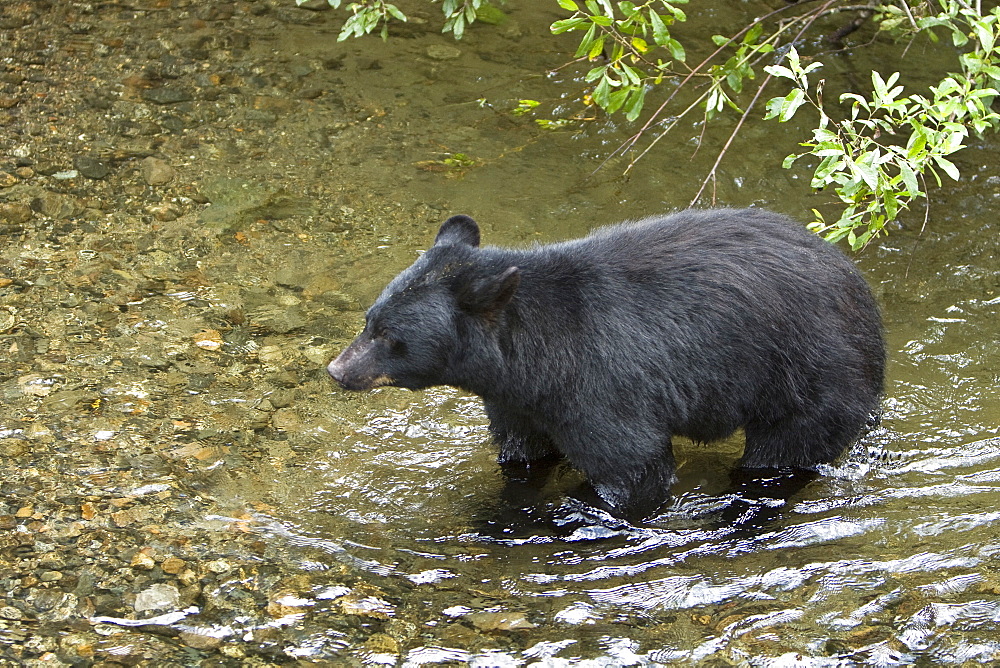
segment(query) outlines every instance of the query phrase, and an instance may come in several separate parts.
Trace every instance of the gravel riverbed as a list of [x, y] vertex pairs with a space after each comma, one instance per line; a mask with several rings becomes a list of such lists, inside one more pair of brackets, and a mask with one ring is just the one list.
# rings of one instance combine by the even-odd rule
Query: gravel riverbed
[[[335, 246], [350, 256], [375, 233], [367, 220], [403, 217], [348, 179], [340, 181], [328, 165], [339, 158], [347, 169], [383, 113], [333, 85], [343, 69], [372, 67], [372, 58], [299, 59], [260, 47], [297, 29], [327, 25], [331, 42], [337, 34], [332, 13], [297, 8], [290, 2], [203, 3], [186, 0], [141, 0], [137, 3], [13, 1], [0, 5], [0, 415], [0, 659], [2, 665], [269, 665], [296, 660], [296, 641], [316, 630], [389, 652], [395, 641], [367, 623], [390, 624], [391, 595], [355, 580], [350, 568], [323, 574], [323, 594], [307, 601], [295, 595], [317, 587], [300, 568], [283, 568], [290, 558], [255, 528], [252, 508], [221, 505], [210, 490], [223, 483], [241, 485], [241, 470], [295, 466], [298, 447], [286, 439], [311, 419], [310, 399], [331, 391], [322, 369], [335, 345], [351, 334], [334, 316], [360, 308], [319, 262]], [[317, 624], [287, 631], [308, 606]]]

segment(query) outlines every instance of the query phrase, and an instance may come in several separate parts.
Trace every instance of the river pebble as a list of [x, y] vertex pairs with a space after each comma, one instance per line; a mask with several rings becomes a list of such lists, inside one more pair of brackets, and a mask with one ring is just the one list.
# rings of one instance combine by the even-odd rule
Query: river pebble
[[426, 53], [429, 58], [439, 61], [445, 61], [457, 59], [461, 56], [461, 50], [453, 46], [441, 44], [435, 44], [426, 48]]
[[136, 597], [133, 606], [136, 612], [144, 612], [157, 610], [166, 611], [177, 609], [180, 599], [180, 594], [176, 587], [166, 584], [155, 584], [140, 592]]
[[140, 164], [142, 177], [146, 184], [153, 186], [160, 186], [165, 185], [174, 180], [176, 174], [174, 168], [164, 160], [150, 156], [143, 159]]
[[110, 172], [110, 166], [103, 160], [90, 156], [83, 155], [74, 157], [73, 164], [76, 170], [83, 176], [90, 179], [99, 180], [105, 178]]

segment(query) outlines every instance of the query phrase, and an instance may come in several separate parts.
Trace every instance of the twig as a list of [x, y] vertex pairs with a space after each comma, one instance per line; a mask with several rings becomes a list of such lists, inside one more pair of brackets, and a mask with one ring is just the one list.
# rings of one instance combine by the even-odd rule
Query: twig
[[[904, 278], [907, 278], [910, 267], [914, 258], [916, 247], [928, 223], [930, 206], [929, 199], [925, 194], [924, 220], [917, 237], [914, 241], [904, 274]], [[926, 193], [926, 181], [924, 175], [921, 173], [919, 177], [925, 193]]]
[[[666, 126], [664, 130], [651, 141], [632, 161], [626, 169], [624, 174], [628, 174], [632, 167], [640, 160], [671, 130], [677, 125], [684, 116], [700, 104], [708, 96], [711, 91], [709, 90], [704, 93], [694, 101], [685, 109], [679, 113], [673, 122]], [[622, 150], [622, 146], [614, 152], [608, 156], [602, 164]]]
[[[657, 109], [635, 135], [631, 137], [605, 158], [595, 171], [600, 170], [611, 158], [620, 153], [625, 153], [633, 147], [649, 128], [653, 126], [663, 111], [686, 84], [730, 44], [756, 25], [765, 21], [777, 14], [787, 10], [789, 5], [770, 12], [750, 23], [719, 47], [688, 73], [677, 87]], [[626, 174], [636, 162], [634, 160], [626, 170]], [[645, 154], [645, 150], [639, 157]]]
[[[594, 171], [595, 173], [604, 167], [609, 160], [632, 149], [639, 140], [657, 121], [665, 110], [675, 97], [694, 76], [701, 74], [706, 66], [727, 47], [755, 26], [770, 19], [776, 15], [789, 9], [792, 5], [788, 5], [772, 11], [756, 19], [732, 36], [728, 41], [721, 45], [700, 63], [691, 70], [669, 96], [653, 113], [646, 122], [636, 133], [608, 155]], [[624, 172], [626, 176], [637, 162], [668, 132], [676, 126], [680, 119], [695, 105], [691, 105], [672, 123], [651, 142], [637, 157], [632, 160]], [[796, 37], [794, 41], [798, 40], [808, 27], [820, 16], [830, 8], [837, 0], [826, 0], [818, 9], [803, 16], [809, 16], [805, 27]], [[818, 0], [805, 0], [795, 6]], [[704, 99], [704, 94], [699, 100]]]
[[842, 44], [843, 39], [860, 28], [874, 13], [874, 9], [867, 8], [859, 11], [859, 15], [831, 35], [827, 40], [833, 44], [838, 45]]
[[907, 15], [914, 30], [920, 30], [911, 11], [906, 0], [901, 0], [900, 4]]
[[[689, 206], [692, 207], [698, 202], [705, 187], [710, 179], [715, 183], [715, 176], [718, 168], [721, 162], [749, 114], [752, 109], [772, 77], [768, 74], [759, 87], [755, 95], [749, 104], [730, 135], [726, 143], [718, 155], [715, 162]], [[715, 204], [715, 196], [713, 191], [712, 203]]]
[[110, 7], [129, 11], [142, 12], [170, 11], [173, 8], [165, 7], [140, 7], [116, 2], [111, 1], [107, 2], [102, 2], [97, 5], [100, 8]]
[[[713, 166], [702, 182], [701, 186], [689, 206], [693, 206], [697, 203], [709, 180], [715, 181], [716, 173], [721, 162], [752, 109], [772, 77], [769, 73], [758, 88], [756, 93], [744, 112], [718, 156]], [[792, 41], [792, 43], [797, 42], [811, 26], [835, 0], [827, 0], [824, 4], [812, 14], [811, 18], [802, 28]]]

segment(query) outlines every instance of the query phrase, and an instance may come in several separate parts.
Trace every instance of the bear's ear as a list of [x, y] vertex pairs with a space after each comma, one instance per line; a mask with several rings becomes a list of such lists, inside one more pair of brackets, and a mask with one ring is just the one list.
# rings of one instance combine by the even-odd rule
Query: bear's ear
[[460, 290], [458, 297], [460, 307], [469, 312], [490, 319], [494, 318], [511, 300], [517, 291], [521, 277], [519, 267], [513, 266], [508, 268], [498, 275], [485, 276], [474, 279]]
[[444, 243], [461, 244], [478, 247], [480, 243], [480, 232], [478, 224], [471, 217], [464, 215], [455, 215], [446, 220], [440, 228], [435, 240], [435, 245]]

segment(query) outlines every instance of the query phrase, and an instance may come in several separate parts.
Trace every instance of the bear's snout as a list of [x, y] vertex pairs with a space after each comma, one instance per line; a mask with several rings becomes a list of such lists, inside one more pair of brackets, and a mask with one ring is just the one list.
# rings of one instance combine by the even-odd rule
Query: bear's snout
[[343, 364], [340, 361], [340, 357], [339, 357], [332, 361], [327, 365], [327, 370], [330, 376], [340, 385], [346, 389], [346, 371]]
[[394, 382], [388, 375], [379, 370], [375, 360], [374, 343], [369, 339], [358, 338], [327, 366], [328, 373], [341, 387], [347, 390], [358, 391], [370, 390], [381, 386], [390, 385]]

